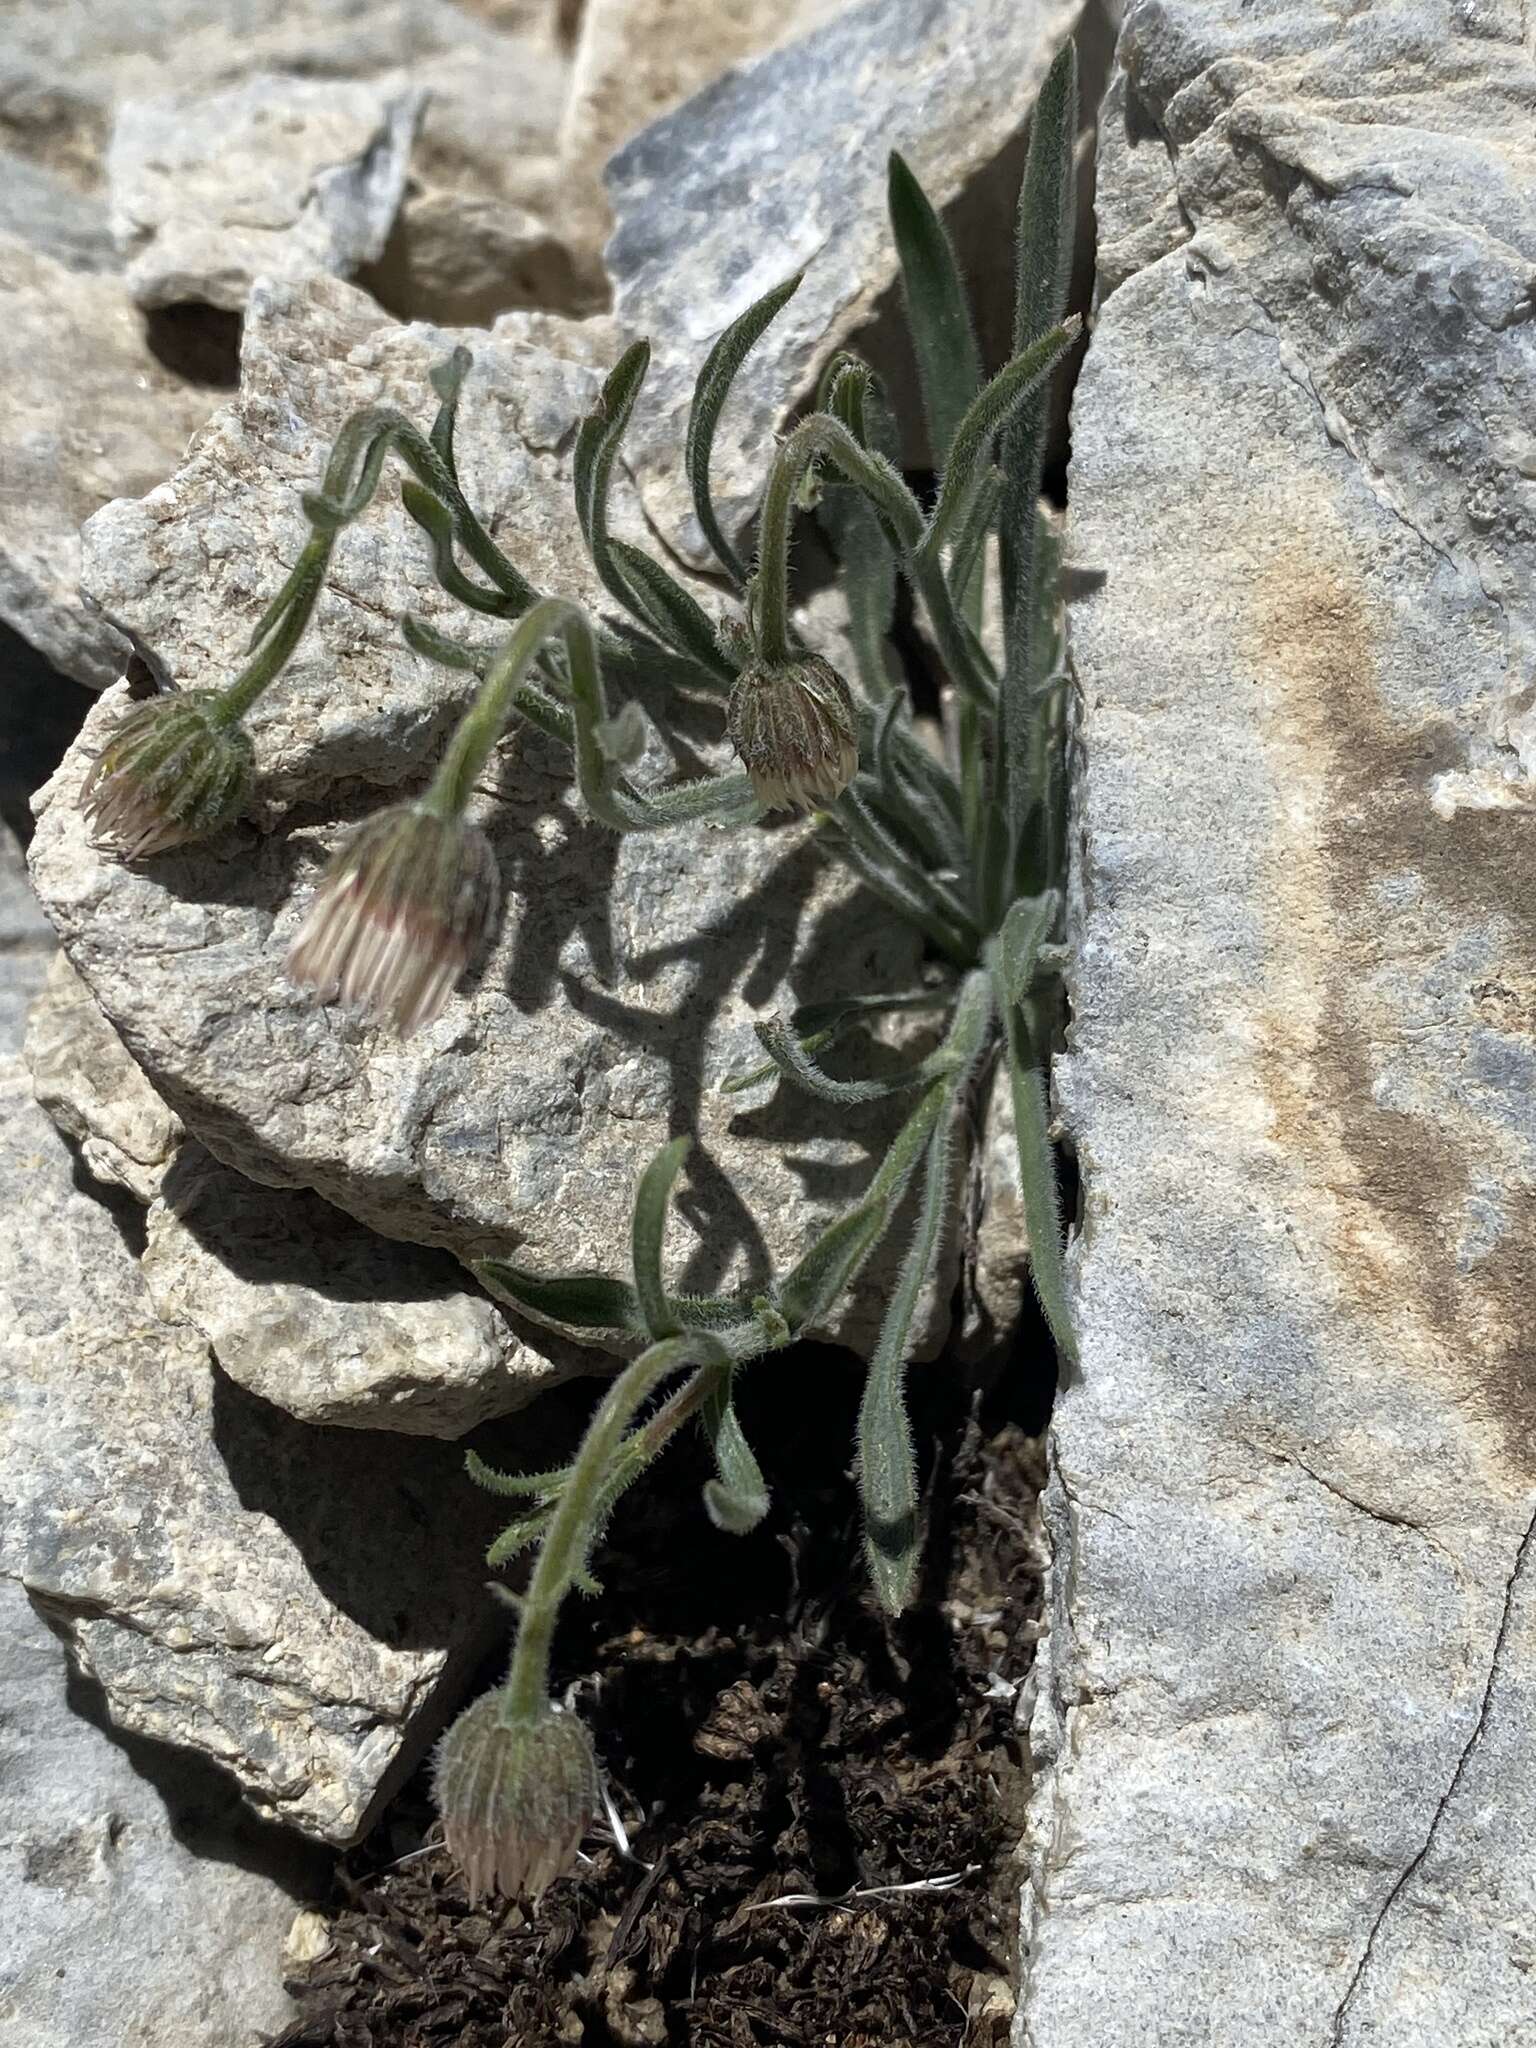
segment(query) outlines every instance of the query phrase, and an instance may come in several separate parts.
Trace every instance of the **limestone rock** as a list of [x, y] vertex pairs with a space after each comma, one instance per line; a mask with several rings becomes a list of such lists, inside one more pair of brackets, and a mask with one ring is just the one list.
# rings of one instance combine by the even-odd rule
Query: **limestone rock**
[[28, 1225], [0, 1236], [0, 1321], [7, 1422], [0, 1471], [7, 1512], [0, 1534], [0, 1570], [19, 1579], [60, 1630], [119, 1728], [206, 1755], [235, 1778], [258, 1811], [324, 1838], [345, 1842], [360, 1832], [390, 1775], [418, 1753], [486, 1622], [480, 1555], [495, 1523], [464, 1480], [457, 1451], [397, 1437], [311, 1430], [257, 1400], [212, 1368], [202, 1337], [157, 1319], [132, 1250], [108, 1207], [75, 1189], [68, 1152], [37, 1105], [19, 1058], [0, 1065], [0, 1179], [6, 1211]]
[[679, 459], [695, 378], [716, 336], [769, 288], [801, 269], [805, 280], [746, 362], [716, 439], [714, 498], [728, 532], [755, 512], [776, 430], [829, 354], [868, 319], [897, 273], [885, 210], [887, 153], [900, 148], [937, 204], [946, 204], [1020, 132], [1051, 60], [1082, 12], [1075, 0], [1022, 9], [1012, 0], [863, 0], [800, 40], [728, 75], [640, 135], [613, 159], [607, 178], [618, 227], [608, 251], [617, 315], [630, 330], [650, 336], [656, 351], [630, 443], [647, 508], [668, 540], [693, 561], [705, 559]]
[[211, 409], [208, 393], [188, 386], [162, 366], [151, 351], [140, 315], [116, 276], [74, 270], [17, 238], [0, 235], [0, 390], [5, 394], [0, 436], [7, 452], [0, 478], [0, 615], [60, 670], [100, 690], [121, 673], [128, 647], [120, 635], [83, 604], [78, 594], [81, 522], [111, 498], [145, 492], [175, 467], [191, 434]]
[[154, 1199], [183, 1137], [182, 1123], [156, 1093], [64, 954], [53, 958], [46, 987], [30, 1011], [24, 1050], [37, 1099], [56, 1126], [77, 1144], [83, 1164], [97, 1181], [125, 1189], [146, 1205]]
[[73, 269], [98, 270], [116, 268], [115, 252], [105, 205], [98, 195], [82, 192], [54, 172], [10, 150], [0, 149], [0, 233], [22, 240]]
[[[327, 853], [345, 826], [399, 788], [417, 788], [468, 694], [464, 675], [430, 667], [403, 647], [396, 622], [407, 609], [484, 639], [432, 581], [420, 536], [387, 494], [341, 539], [308, 642], [251, 719], [260, 773], [259, 817], [207, 847], [134, 872], [90, 850], [76, 802], [83, 768], [122, 695], [106, 699], [41, 803], [33, 870], [77, 968], [157, 1089], [222, 1162], [271, 1185], [308, 1187], [382, 1233], [471, 1256], [500, 1251], [546, 1271], [623, 1261], [634, 1180], [658, 1144], [679, 1129], [697, 1134], [670, 1241], [680, 1285], [761, 1284], [771, 1258], [782, 1270], [863, 1187], [901, 1109], [878, 1103], [827, 1128], [815, 1105], [784, 1097], [744, 1105], [717, 1084], [761, 1058], [751, 1023], [778, 1003], [909, 983], [917, 948], [821, 859], [802, 828], [664, 832], [617, 839], [578, 815], [564, 752], [526, 732], [509, 741], [493, 773], [502, 801], [485, 806], [510, 902], [492, 957], [436, 1025], [403, 1044], [303, 1002], [282, 980], [281, 959]], [[187, 684], [233, 675], [244, 638], [305, 532], [297, 502], [345, 413], [383, 397], [428, 420], [427, 371], [456, 337], [392, 324], [346, 285], [326, 280], [253, 299], [242, 398], [210, 425], [179, 475], [139, 504], [115, 504], [89, 527], [91, 588]], [[595, 599], [570, 500], [569, 459], [575, 425], [600, 386], [596, 370], [499, 333], [480, 337], [458, 431], [466, 488], [504, 548], [539, 587]], [[664, 712], [680, 765], [722, 764], [719, 707], [673, 699]], [[884, 1282], [874, 1273], [838, 1327], [858, 1335], [878, 1316]], [[644, 538], [635, 493], [621, 477], [612, 498], [616, 530]], [[666, 772], [674, 759], [655, 744], [642, 775]]]
[[304, 1863], [274, 1850], [234, 1812], [231, 1794], [159, 1755], [151, 1761], [81, 1712], [80, 1685], [67, 1688], [64, 1652], [16, 1583], [0, 1578], [0, 1977], [6, 2032], [31, 2048], [96, 2048], [111, 2041], [155, 2048], [247, 2048], [293, 2015], [280, 1980], [281, 1945], [295, 1908], [287, 1883], [305, 1881]]
[[193, 301], [240, 312], [255, 277], [300, 278], [317, 271], [348, 275], [381, 254], [403, 194], [412, 140], [424, 104], [421, 91], [259, 74], [220, 92], [179, 91], [125, 102], [118, 113], [107, 163], [114, 235], [127, 262], [127, 283], [136, 303], [149, 308]]
[[1057, 1556], [1038, 1708], [1020, 2040], [1038, 2048], [1169, 2041], [1492, 2044], [1536, 2032], [1529, 1835], [1536, 1770], [1536, 1640], [1531, 1623], [1536, 1124], [1528, 678], [1536, 216], [1526, 115], [1536, 77], [1516, 11], [1373, 6], [1344, 17], [1187, 2], [1132, 11], [1121, 57], [1193, 232], [1106, 298], [1076, 405], [1071, 493], [1076, 554], [1109, 572], [1074, 618], [1084, 718], [1076, 1039], [1062, 1091], [1085, 1174], [1085, 1227], [1075, 1260], [1084, 1375], [1059, 1408], [1045, 1512]]
[[53, 932], [32, 891], [22, 850], [9, 829], [0, 823], [0, 1048], [9, 1053], [20, 1048], [28, 1007], [43, 984], [56, 949]]
[[[42, 0], [16, 0], [6, 10], [6, 38], [0, 53], [0, 140], [35, 168], [56, 173], [86, 196], [100, 188], [113, 121], [123, 103], [175, 90], [194, 97], [237, 91], [256, 76], [276, 77], [304, 92], [397, 94], [408, 89], [428, 95], [402, 215], [415, 265], [404, 282], [446, 274], [465, 239], [456, 210], [443, 199], [556, 217], [561, 179], [556, 144], [571, 73], [557, 0], [503, 7], [454, 5], [444, 0], [269, 0], [232, 18], [198, 0], [103, 0], [89, 8]], [[458, 317], [440, 304], [388, 302], [405, 316]]]
[[590, 1355], [541, 1331], [539, 1349], [528, 1345], [453, 1259], [439, 1251], [384, 1240], [313, 1194], [273, 1191], [241, 1178], [192, 1144], [183, 1150], [149, 1213], [143, 1274], [159, 1314], [201, 1330], [221, 1368], [239, 1384], [303, 1421], [452, 1438], [520, 1406], [572, 1374], [590, 1369]]
[[608, 158], [650, 124], [732, 68], [816, 28], [842, 10], [849, 0], [728, 0], [704, 10], [687, 0], [588, 0], [582, 14], [569, 95], [560, 129], [560, 150], [566, 181], [561, 222], [573, 242], [599, 250], [613, 224], [600, 177]]

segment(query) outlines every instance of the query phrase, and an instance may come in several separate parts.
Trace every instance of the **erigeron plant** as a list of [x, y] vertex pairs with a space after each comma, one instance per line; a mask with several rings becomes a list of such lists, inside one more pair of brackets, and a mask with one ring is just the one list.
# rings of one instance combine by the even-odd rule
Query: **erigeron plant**
[[[1049, 380], [1079, 329], [1064, 313], [1071, 242], [1077, 67], [1069, 46], [1054, 65], [1039, 99], [1019, 206], [1014, 358], [985, 384], [957, 261], [941, 222], [900, 157], [891, 158], [889, 203], [939, 486], [925, 508], [891, 460], [894, 437], [879, 380], [858, 357], [841, 352], [825, 367], [815, 407], [779, 444], [769, 465], [750, 572], [713, 510], [709, 472], [714, 431], [742, 360], [799, 284], [793, 277], [746, 312], [714, 345], [697, 383], [684, 453], [696, 514], [737, 606], [720, 628], [663, 564], [608, 531], [608, 483], [649, 362], [644, 341], [624, 353], [578, 434], [574, 466], [579, 526], [615, 615], [600, 621], [532, 585], [495, 545], [460, 490], [453, 442], [465, 351], [432, 374], [440, 406], [428, 435], [384, 407], [358, 413], [338, 434], [320, 489], [303, 500], [312, 536], [256, 629], [246, 667], [225, 690], [177, 693], [136, 708], [104, 744], [84, 793], [97, 837], [133, 860], [214, 832], [245, 804], [256, 770], [243, 715], [280, 674], [306, 629], [338, 532], [370, 504], [392, 453], [410, 470], [403, 503], [427, 538], [439, 583], [470, 612], [511, 625], [501, 640], [459, 639], [407, 616], [404, 637], [419, 654], [481, 680], [427, 792], [364, 823], [335, 856], [288, 956], [293, 979], [408, 1033], [438, 1014], [494, 924], [500, 888], [489, 843], [466, 819], [471, 792], [511, 720], [521, 717], [569, 747], [585, 808], [613, 831], [751, 826], [767, 808], [815, 809], [824, 844], [926, 940], [934, 974], [923, 987], [802, 1009], [758, 1026], [765, 1062], [727, 1085], [742, 1090], [787, 1083], [837, 1106], [905, 1092], [914, 1104], [862, 1199], [764, 1292], [749, 1299], [679, 1295], [667, 1287], [660, 1247], [686, 1138], [665, 1146], [638, 1179], [628, 1277], [538, 1274], [496, 1259], [475, 1268], [491, 1292], [542, 1321], [643, 1346], [612, 1383], [570, 1465], [539, 1474], [499, 1474], [469, 1454], [471, 1477], [522, 1506], [490, 1552], [494, 1566], [536, 1547], [507, 1683], [464, 1713], [441, 1744], [436, 1781], [448, 1840], [474, 1893], [536, 1891], [568, 1866], [600, 1795], [589, 1736], [550, 1700], [550, 1650], [562, 1602], [592, 1585], [590, 1556], [618, 1498], [696, 1417], [717, 1463], [703, 1506], [722, 1531], [747, 1532], [768, 1512], [768, 1488], [733, 1407], [736, 1374], [821, 1321], [880, 1243], [915, 1184], [915, 1218], [867, 1374], [856, 1452], [869, 1567], [880, 1601], [895, 1614], [910, 1600], [918, 1561], [918, 1476], [903, 1390], [913, 1322], [953, 1217], [952, 1144], [962, 1102], [998, 1056], [1011, 1082], [1033, 1282], [1064, 1361], [1073, 1361], [1048, 1115], [1048, 1051], [1056, 1027], [1065, 859], [1065, 751], [1069, 725], [1057, 543], [1038, 506]], [[624, 685], [644, 673], [720, 699], [742, 771], [657, 789], [633, 781], [646, 728]], [[850, 615], [856, 689], [794, 629], [788, 566], [796, 518], [816, 512], [837, 556]], [[834, 1079], [818, 1056], [863, 1018], [931, 1011], [942, 1029], [937, 1048], [894, 1079]], [[947, 676], [935, 734], [921, 728], [890, 656], [897, 578], [906, 580]], [[1000, 662], [981, 630], [991, 562], [1000, 576]]]

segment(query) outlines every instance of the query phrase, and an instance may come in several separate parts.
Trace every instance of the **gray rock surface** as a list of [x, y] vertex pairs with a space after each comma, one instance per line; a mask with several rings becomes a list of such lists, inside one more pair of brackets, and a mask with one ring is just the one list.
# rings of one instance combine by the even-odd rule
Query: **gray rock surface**
[[0, 471], [0, 616], [62, 671], [100, 690], [122, 672], [127, 643], [80, 600], [80, 524], [115, 495], [143, 493], [175, 467], [191, 434], [210, 411], [210, 395], [173, 375], [153, 354], [140, 316], [119, 277], [77, 270], [14, 236], [0, 235], [0, 440], [6, 451]]
[[[106, 699], [42, 798], [33, 870], [76, 967], [161, 1094], [223, 1163], [273, 1185], [309, 1187], [383, 1233], [473, 1256], [497, 1250], [549, 1271], [623, 1260], [634, 1179], [657, 1145], [678, 1129], [698, 1134], [670, 1238], [674, 1269], [694, 1287], [762, 1278], [770, 1257], [783, 1267], [862, 1189], [893, 1119], [889, 1103], [843, 1119], [830, 1135], [812, 1104], [722, 1097], [717, 1083], [760, 1058], [751, 1021], [786, 998], [902, 984], [915, 971], [915, 950], [807, 842], [805, 828], [665, 832], [617, 840], [577, 814], [567, 756], [527, 733], [508, 742], [494, 772], [503, 801], [485, 808], [509, 894], [508, 916], [491, 959], [435, 1025], [403, 1044], [303, 1002], [282, 980], [281, 959], [328, 851], [346, 825], [398, 789], [417, 787], [467, 695], [464, 676], [422, 663], [399, 640], [397, 618], [409, 608], [461, 632], [465, 617], [433, 583], [420, 538], [388, 493], [340, 542], [308, 642], [251, 720], [260, 773], [259, 817], [207, 848], [134, 872], [90, 850], [76, 800], [90, 752], [122, 701]], [[426, 371], [455, 337], [391, 324], [356, 291], [326, 280], [252, 301], [242, 399], [211, 424], [180, 474], [140, 503], [111, 506], [88, 529], [91, 588], [187, 684], [232, 676], [243, 640], [304, 533], [297, 500], [345, 413], [382, 395], [428, 419]], [[541, 588], [594, 596], [568, 493], [572, 430], [600, 382], [582, 363], [500, 335], [479, 338], [458, 434], [467, 489], [507, 551]], [[666, 713], [683, 764], [722, 761], [719, 709], [674, 701]], [[839, 1326], [857, 1334], [878, 1314], [884, 1281], [874, 1274]], [[617, 531], [644, 533], [635, 493], [620, 479], [612, 504]], [[645, 775], [673, 765], [655, 744]]]
[[0, 1346], [7, 1406], [0, 1479], [7, 1510], [0, 1536], [0, 1571], [20, 1580], [64, 1636], [119, 1728], [204, 1754], [232, 1775], [258, 1812], [333, 1841], [356, 1835], [389, 1779], [430, 1738], [438, 1693], [456, 1686], [487, 1617], [480, 1554], [495, 1524], [464, 1479], [456, 1450], [401, 1438], [307, 1429], [250, 1395], [213, 1369], [203, 1337], [157, 1319], [123, 1218], [75, 1186], [70, 1155], [36, 1103], [19, 1057], [0, 1064], [0, 1181], [6, 1213], [27, 1223], [0, 1238]]
[[734, 0], [702, 10], [691, 0], [585, 0], [573, 61], [571, 86], [560, 128], [560, 151], [565, 178], [561, 219], [572, 239], [597, 250], [607, 238], [613, 222], [602, 184], [602, 169], [612, 155], [654, 121], [731, 69], [813, 30], [843, 10], [849, 0]]
[[387, 1241], [313, 1194], [264, 1188], [221, 1166], [195, 1143], [184, 1148], [148, 1215], [143, 1274], [158, 1313], [201, 1330], [221, 1368], [243, 1387], [306, 1422], [454, 1438], [490, 1418], [508, 1413], [572, 1374], [590, 1370], [591, 1355], [542, 1331], [536, 1348], [525, 1342], [459, 1264], [441, 1251]]
[[[1109, 572], [1074, 620], [1085, 719], [1076, 1040], [1062, 1090], [1084, 1169], [1087, 1214], [1075, 1261], [1084, 1375], [1059, 1408], [1045, 1510], [1055, 1550], [1051, 1628], [1030, 1735], [1036, 1759], [1019, 2041], [1033, 2048], [1295, 2041], [1489, 2048], [1536, 2034], [1530, 1831], [1536, 1771], [1536, 1644], [1531, 1617], [1535, 1074], [1528, 694], [1536, 232], [1527, 112], [1536, 78], [1515, 10], [1372, 6], [1345, 16], [1185, 3], [1135, 9], [1121, 45], [1129, 86], [1193, 232], [1106, 297], [1075, 408], [1073, 553]], [[1100, 190], [1122, 178], [1125, 129], [1107, 133]]]
[[19, 238], [73, 269], [98, 270], [116, 268], [116, 254], [105, 204], [98, 194], [83, 192], [56, 173], [10, 150], [0, 149], [0, 233]]
[[185, 1134], [180, 1120], [155, 1092], [65, 955], [59, 952], [52, 961], [46, 986], [31, 1007], [23, 1049], [37, 1099], [59, 1130], [76, 1143], [83, 1166], [100, 1183], [125, 1189], [146, 1205], [155, 1197]]
[[28, 1007], [43, 984], [56, 949], [53, 932], [31, 888], [23, 852], [11, 831], [0, 823], [0, 1049], [7, 1053], [20, 1048]]
[[630, 330], [650, 336], [656, 351], [630, 443], [647, 508], [663, 533], [691, 560], [705, 559], [680, 462], [696, 374], [716, 336], [767, 290], [803, 268], [805, 282], [748, 359], [715, 443], [714, 497], [727, 531], [754, 513], [777, 429], [832, 350], [869, 319], [897, 272], [885, 209], [887, 155], [901, 149], [938, 205], [946, 204], [1020, 132], [1051, 59], [1083, 11], [1076, 0], [1050, 0], [1026, 9], [1009, 0], [863, 0], [802, 39], [728, 75], [643, 133], [613, 159], [606, 177], [618, 227], [608, 250], [617, 316]]
[[422, 92], [351, 81], [302, 79], [265, 73], [215, 92], [178, 91], [124, 102], [118, 112], [107, 162], [113, 232], [127, 264], [126, 279], [136, 303], [151, 308], [191, 301], [240, 312], [256, 276], [296, 280], [319, 271], [346, 276], [381, 255], [403, 195], [413, 137], [424, 105]]
[[33, 2048], [253, 2048], [295, 2011], [281, 1984], [281, 1946], [296, 1909], [287, 1881], [302, 1886], [307, 1872], [300, 1858], [272, 1851], [233, 1811], [233, 1797], [159, 1759], [161, 1787], [139, 1767], [144, 1759], [80, 1712], [79, 1686], [68, 1686], [63, 1648], [14, 1582], [0, 1578], [0, 2034]]

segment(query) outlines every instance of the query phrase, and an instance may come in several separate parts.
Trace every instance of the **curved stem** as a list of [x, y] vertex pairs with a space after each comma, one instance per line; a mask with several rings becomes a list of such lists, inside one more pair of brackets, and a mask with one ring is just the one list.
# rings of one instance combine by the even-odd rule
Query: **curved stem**
[[894, 529], [904, 554], [909, 555], [920, 545], [924, 528], [922, 510], [895, 470], [880, 457], [863, 448], [843, 423], [825, 414], [814, 414], [800, 423], [779, 448], [769, 473], [760, 516], [756, 581], [758, 649], [763, 662], [780, 665], [790, 659], [788, 588], [789, 542], [800, 486], [808, 469], [817, 459], [829, 459], [852, 484], [860, 488]]
[[522, 618], [492, 662], [474, 704], [458, 726], [423, 804], [428, 811], [448, 822], [462, 816], [474, 786], [502, 734], [527, 675], [547, 641], [561, 632], [569, 636], [575, 621], [586, 629], [586, 620], [577, 607], [562, 599], [540, 598]]
[[581, 1445], [544, 1540], [523, 1602], [522, 1617], [507, 1679], [507, 1718], [532, 1718], [545, 1709], [548, 1698], [550, 1649], [561, 1603], [582, 1566], [594, 1515], [614, 1454], [635, 1411], [665, 1374], [687, 1364], [716, 1365], [729, 1355], [703, 1332], [662, 1339], [627, 1366], [606, 1395]]
[[313, 532], [283, 588], [258, 629], [265, 636], [248, 662], [228, 687], [220, 693], [210, 717], [221, 728], [239, 720], [287, 664], [302, 637], [322, 587], [334, 540], [334, 533]]

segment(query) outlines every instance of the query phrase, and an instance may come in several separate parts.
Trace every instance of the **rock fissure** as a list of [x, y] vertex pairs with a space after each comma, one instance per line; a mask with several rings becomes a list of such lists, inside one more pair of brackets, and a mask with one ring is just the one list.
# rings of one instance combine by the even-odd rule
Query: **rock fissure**
[[1336, 2010], [1329, 2038], [1329, 2048], [1342, 2048], [1349, 2012], [1362, 1990], [1369, 1967], [1387, 1920], [1410, 1882], [1424, 1864], [1434, 1846], [1436, 1834], [1485, 1732], [1512, 1616], [1517, 1586], [1536, 1538], [1535, 1511], [1520, 1541], [1506, 1584], [1503, 1605], [1476, 1716], [1446, 1788], [1435, 1804], [1423, 1842], [1397, 1877], [1375, 1915], [1348, 1986]]

